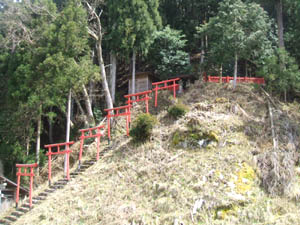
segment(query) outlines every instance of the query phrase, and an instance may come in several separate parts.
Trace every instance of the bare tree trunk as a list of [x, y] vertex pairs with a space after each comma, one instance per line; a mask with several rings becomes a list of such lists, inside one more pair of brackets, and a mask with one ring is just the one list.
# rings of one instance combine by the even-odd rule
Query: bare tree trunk
[[[51, 143], [52, 145], [53, 141], [53, 124], [50, 118], [48, 118], [49, 129], [48, 134], [49, 132], [49, 143]], [[52, 107], [50, 107], [50, 111], [52, 112]]]
[[237, 78], [237, 74], [238, 60], [238, 55], [236, 51], [235, 53], [235, 58], [234, 73], [234, 80], [233, 84], [234, 90], [236, 88]]
[[136, 70], [136, 53], [134, 49], [132, 57], [132, 94], [134, 94], [136, 92], [135, 87], [135, 82], [136, 78], [135, 77], [136, 73], [135, 68]]
[[88, 122], [87, 117], [78, 99], [76, 95], [73, 93], [73, 97], [77, 105], [82, 116], [84, 121], [85, 127], [88, 127], [89, 123]]
[[36, 163], [38, 164], [37, 171], [37, 175], [39, 175], [39, 165], [40, 161], [39, 157], [40, 153], [40, 144], [41, 128], [41, 106], [40, 109], [39, 115], [37, 119], [37, 132], [36, 147]]
[[117, 63], [117, 59], [116, 54], [112, 51], [110, 54], [110, 61], [111, 65], [110, 70], [110, 83], [111, 97], [114, 104], [115, 101], [115, 96], [116, 80], [116, 75]]
[[88, 92], [91, 105], [93, 105], [94, 95], [94, 91], [95, 83], [92, 81], [90, 81], [89, 84]]
[[268, 101], [268, 106], [270, 119], [271, 125], [272, 136], [273, 144], [273, 149], [276, 150], [278, 149], [278, 145], [276, 137], [274, 124], [273, 120], [273, 116], [272, 109], [270, 105], [270, 101]]
[[221, 62], [219, 73], [220, 79], [220, 83], [222, 83], [222, 79], [223, 69], [223, 65]]
[[283, 9], [282, 0], [277, 0], [275, 4], [275, 6], [277, 17], [278, 34], [279, 45], [279, 49], [280, 48], [284, 49], [285, 47], [283, 34], [284, 30], [283, 21], [283, 12], [282, 7]]
[[204, 49], [205, 45], [204, 47], [204, 39], [202, 36], [201, 41], [201, 48], [200, 63], [200, 68], [199, 73], [200, 71], [200, 77], [203, 73], [203, 71], [202, 68], [203, 70], [202, 66], [203, 68], [204, 58], [205, 51]]
[[82, 85], [84, 98], [85, 102], [85, 106], [86, 106], [87, 113], [89, 124], [93, 124], [94, 126], [95, 122], [93, 114], [92, 107], [88, 93], [86, 89], [85, 85]]
[[[68, 96], [68, 107], [67, 116], [66, 133], [66, 142], [69, 142], [70, 140], [70, 131], [71, 113], [71, 109], [72, 93], [70, 88]], [[64, 174], [66, 178], [67, 175], [67, 155], [65, 155], [64, 160]]]
[[101, 79], [108, 109], [109, 108], [113, 108], [113, 104], [109, 88], [108, 86], [106, 74], [102, 51], [102, 36], [103, 38], [101, 21], [100, 19], [102, 12], [98, 13], [95, 10], [87, 1], [85, 1], [86, 5], [87, 5], [90, 17], [90, 21], [95, 21], [95, 23], [90, 27], [88, 27], [88, 32], [89, 34], [96, 42], [97, 57], [101, 75], [102, 79]]
[[26, 138], [26, 155], [28, 156], [29, 155], [30, 143], [30, 139], [29, 134]]

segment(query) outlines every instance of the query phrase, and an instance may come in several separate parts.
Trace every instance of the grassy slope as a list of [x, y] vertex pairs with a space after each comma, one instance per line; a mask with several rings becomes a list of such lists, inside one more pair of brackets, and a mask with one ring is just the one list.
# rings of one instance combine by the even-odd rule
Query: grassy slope
[[[178, 121], [174, 121], [167, 117], [165, 108], [170, 102], [166, 94], [160, 101], [160, 106], [158, 110], [151, 109], [152, 113], [157, 115], [160, 123], [155, 129], [153, 137], [150, 142], [136, 146], [126, 137], [122, 134], [116, 139], [117, 147], [110, 151], [96, 164], [62, 190], [59, 190], [25, 216], [21, 217], [15, 224], [124, 224], [192, 224], [300, 224], [299, 218], [300, 206], [298, 202], [293, 200], [297, 194], [292, 188], [289, 197], [269, 197], [259, 186], [259, 181], [252, 152], [264, 152], [272, 147], [267, 110], [264, 98], [250, 86], [244, 85], [239, 87], [234, 92], [229, 85], [210, 84], [206, 85], [196, 84], [180, 98], [190, 107], [190, 112]], [[175, 147], [171, 143], [175, 131], [184, 132], [188, 130], [187, 124], [198, 123], [202, 130], [214, 132], [220, 141], [205, 148]], [[294, 113], [292, 118], [297, 119], [298, 115]], [[291, 106], [285, 106], [286, 110], [291, 110]], [[296, 176], [295, 185], [300, 180]], [[118, 127], [123, 124], [119, 120]]]

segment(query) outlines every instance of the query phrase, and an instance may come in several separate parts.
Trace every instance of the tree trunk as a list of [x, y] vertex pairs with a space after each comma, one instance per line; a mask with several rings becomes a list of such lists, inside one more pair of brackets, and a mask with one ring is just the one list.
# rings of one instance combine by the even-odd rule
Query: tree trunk
[[101, 75], [102, 79], [101, 80], [105, 96], [106, 102], [108, 108], [113, 108], [113, 104], [107, 80], [105, 68], [102, 51], [102, 36], [103, 38], [101, 20], [100, 18], [103, 11], [101, 9], [100, 13], [96, 13], [96, 9], [91, 6], [88, 1], [85, 1], [86, 4], [88, 8], [89, 13], [93, 19], [91, 20], [95, 20], [95, 24], [92, 25], [92, 28], [88, 27], [88, 32], [90, 36], [94, 39], [96, 43], [97, 57]]
[[[48, 118], [49, 129], [48, 134], [49, 132], [49, 143], [52, 144], [53, 142], [53, 124], [50, 118]], [[52, 107], [50, 107], [50, 111], [52, 112]]]
[[94, 95], [94, 91], [95, 83], [92, 81], [90, 81], [89, 84], [88, 92], [91, 105], [93, 105]]
[[114, 104], [115, 102], [115, 96], [116, 80], [116, 76], [117, 62], [117, 58], [115, 53], [113, 52], [111, 52], [110, 55], [110, 61], [111, 65], [110, 70], [110, 77], [111, 97]]
[[233, 84], [234, 90], [236, 87], [237, 79], [237, 75], [238, 61], [238, 55], [236, 51], [235, 53], [235, 58], [234, 73], [234, 79]]
[[93, 114], [92, 107], [88, 93], [86, 89], [85, 85], [82, 85], [84, 98], [85, 102], [85, 106], [86, 106], [87, 113], [89, 124], [90, 124], [94, 125], [95, 123], [95, 122]]
[[28, 156], [29, 155], [30, 143], [30, 137], [29, 134], [26, 138], [26, 155]]
[[100, 73], [101, 71], [102, 80], [101, 78], [103, 89], [105, 94], [106, 102], [108, 108], [113, 108], [113, 104], [111, 96], [108, 85], [107, 80], [106, 74], [105, 67], [102, 54], [102, 49], [101, 42], [99, 43], [98, 41], [97, 46], [98, 61], [100, 68]]
[[89, 123], [88, 122], [87, 117], [80, 103], [80, 102], [75, 94], [73, 92], [73, 96], [75, 97], [73, 97], [77, 105], [82, 116], [84, 121], [85, 127], [88, 127]]
[[283, 12], [282, 7], [283, 9], [282, 0], [277, 0], [275, 4], [275, 6], [277, 17], [278, 34], [279, 45], [279, 49], [280, 48], [284, 49], [285, 47], [283, 34], [284, 30], [283, 21]]
[[135, 68], [136, 64], [136, 53], [137, 52], [133, 51], [132, 60], [132, 94], [134, 94], [136, 92], [135, 87], [135, 82], [136, 78], [135, 77], [136, 73], [135, 69], [137, 68]]
[[37, 139], [36, 144], [36, 163], [38, 164], [37, 171], [37, 175], [39, 175], [39, 167], [40, 159], [39, 161], [40, 149], [40, 144], [41, 128], [41, 106], [40, 109], [39, 115], [37, 119], [37, 137], [36, 141]]
[[[71, 114], [71, 109], [72, 93], [70, 88], [68, 96], [68, 108], [67, 115], [66, 132], [66, 142], [69, 142], [70, 140], [70, 130]], [[65, 155], [64, 160], [64, 174], [66, 178], [67, 175], [67, 155]]]
[[200, 71], [200, 77], [203, 73], [203, 69], [202, 66], [203, 68], [204, 58], [205, 51], [204, 49], [205, 45], [204, 47], [204, 39], [202, 36], [201, 41], [201, 48], [200, 63], [200, 68], [199, 73]]
[[220, 70], [219, 71], [220, 83], [222, 83], [222, 79], [223, 69], [223, 65], [221, 62]]

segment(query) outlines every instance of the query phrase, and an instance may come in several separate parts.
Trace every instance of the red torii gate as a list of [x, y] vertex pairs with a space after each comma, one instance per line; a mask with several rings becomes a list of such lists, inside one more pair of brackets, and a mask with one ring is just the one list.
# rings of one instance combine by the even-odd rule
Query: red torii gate
[[[131, 105], [125, 105], [127, 106], [123, 106], [110, 109], [105, 109], [103, 110], [107, 112], [107, 123], [108, 137], [109, 141], [111, 139], [110, 126], [110, 118], [115, 117], [122, 116], [126, 116], [126, 124], [127, 136], [129, 136], [129, 124], [131, 120], [131, 113], [130, 111]], [[125, 110], [125, 112], [121, 113], [120, 114], [120, 110]], [[111, 113], [112, 111], [112, 115]]]
[[[20, 180], [20, 177], [23, 176], [28, 176], [30, 177], [30, 181], [29, 198], [29, 206], [31, 209], [32, 205], [32, 199], [33, 181], [34, 173], [33, 169], [37, 167], [39, 165], [36, 163], [32, 164], [16, 164], [17, 169], [18, 168], [17, 177], [17, 181], [16, 206], [17, 209], [19, 200]], [[30, 168], [30, 173], [27, 173], [27, 169]], [[24, 172], [22, 172], [22, 168], [24, 168]]]
[[[81, 140], [80, 144], [79, 161], [79, 167], [80, 169], [82, 154], [83, 150], [84, 140], [88, 138], [97, 138], [97, 153], [96, 157], [97, 161], [99, 160], [100, 142], [100, 137], [103, 136], [105, 136], [101, 133], [101, 129], [103, 129], [106, 127], [103, 125], [95, 127], [84, 129], [79, 130], [81, 133], [80, 140]], [[96, 131], [96, 134], [93, 134], [93, 131]], [[85, 133], [88, 132], [88, 133], [86, 136]]]
[[[176, 98], [176, 89], [180, 88], [179, 87], [179, 84], [175, 84], [177, 83], [175, 82], [180, 80], [180, 78], [176, 78], [168, 80], [167, 80], [153, 83], [151, 84], [155, 86], [156, 87], [152, 89], [155, 91], [155, 107], [157, 107], [157, 94], [158, 90], [168, 89], [172, 90], [173, 88], [173, 97]], [[172, 83], [173, 84], [168, 84], [168, 83]], [[159, 85], [163, 85], [164, 86], [159, 86]]]
[[[48, 153], [45, 154], [48, 156], [48, 175], [49, 187], [51, 184], [51, 156], [54, 155], [66, 154], [67, 160], [66, 159], [67, 167], [67, 173], [66, 177], [69, 181], [70, 180], [69, 167], [69, 156], [70, 152], [73, 152], [70, 149], [70, 145], [74, 144], [74, 140], [73, 142], [69, 142], [53, 144], [46, 145], [43, 147], [48, 148]], [[60, 151], [60, 147], [62, 146], [66, 146], [65, 150], [64, 151]], [[52, 152], [51, 149], [56, 147], [57, 148], [57, 152]]]
[[[127, 104], [130, 105], [135, 102], [145, 101], [146, 105], [146, 113], [149, 113], [149, 106], [148, 101], [152, 98], [148, 96], [151, 92], [152, 94], [152, 90], [148, 90], [148, 91], [141, 92], [133, 94], [126, 95], [123, 97], [127, 98]], [[132, 98], [136, 97], [136, 99], [134, 99]], [[139, 97], [141, 96], [142, 98]]]

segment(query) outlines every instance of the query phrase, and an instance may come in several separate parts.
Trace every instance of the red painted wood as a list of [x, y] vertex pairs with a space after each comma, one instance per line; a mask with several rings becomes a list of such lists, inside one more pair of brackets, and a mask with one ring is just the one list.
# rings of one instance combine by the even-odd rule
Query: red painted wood
[[[16, 199], [16, 207], [18, 207], [19, 197], [20, 184], [20, 180], [21, 176], [28, 176], [30, 177], [30, 181], [29, 198], [29, 203], [30, 209], [32, 206], [32, 200], [33, 182], [34, 172], [33, 170], [39, 165], [36, 163], [32, 164], [16, 164], [18, 171], [16, 175], [17, 175], [17, 182]], [[28, 167], [30, 169], [30, 173], [27, 172]], [[22, 172], [22, 167], [24, 170], [24, 172]]]
[[[97, 154], [96, 159], [99, 160], [100, 142], [100, 137], [103, 136], [105, 136], [101, 133], [101, 129], [103, 129], [106, 127], [103, 125], [95, 127], [92, 128], [80, 129], [81, 135], [80, 140], [81, 140], [80, 144], [79, 161], [79, 165], [81, 162], [82, 154], [83, 150], [84, 140], [88, 138], [97, 138]], [[92, 131], [96, 131], [96, 134], [93, 134]]]
[[[174, 79], [173, 79], [157, 82], [151, 84], [156, 87], [153, 88], [154, 92], [155, 90], [155, 107], [157, 107], [158, 90], [168, 89], [172, 90], [173, 88], [173, 97], [176, 98], [176, 89], [179, 88], [179, 84], [175, 84], [177, 83], [175, 82], [180, 80], [180, 78], [176, 78]], [[158, 86], [162, 84], [163, 84], [163, 86]], [[168, 84], [168, 83], [172, 83], [173, 84]]]
[[[107, 112], [107, 120], [108, 138], [111, 139], [110, 124], [110, 118], [115, 117], [122, 116], [126, 116], [126, 124], [127, 136], [129, 136], [129, 124], [131, 120], [131, 114], [130, 110], [131, 106], [129, 103], [129, 105], [123, 106], [118, 107], [109, 109], [105, 109], [103, 110]], [[120, 110], [125, 110], [125, 112], [120, 112]], [[111, 113], [112, 111], [112, 115]]]
[[[133, 94], [126, 95], [123, 97], [127, 98], [127, 104], [130, 105], [131, 105], [131, 103], [144, 101], [146, 105], [146, 113], [149, 113], [148, 101], [151, 99], [148, 95], [149, 94], [153, 91], [152, 90], [148, 90], [148, 91], [141, 92]], [[134, 97], [137, 97], [135, 100]]]
[[[241, 77], [237, 77], [237, 83], [250, 83], [265, 84], [265, 82], [264, 78], [257, 78]], [[220, 79], [220, 77], [216, 76], [208, 76], [207, 78], [207, 82], [219, 83]], [[228, 83], [235, 78], [227, 76], [226, 77], [222, 77], [222, 82], [224, 82]]]
[[[48, 148], [48, 152], [46, 154], [48, 157], [48, 177], [49, 185], [51, 185], [52, 169], [51, 165], [52, 157], [50, 156], [55, 155], [66, 155], [67, 159], [67, 163], [66, 161], [67, 167], [67, 177], [68, 181], [70, 179], [69, 172], [69, 155], [72, 151], [69, 149], [71, 145], [75, 143], [73, 140], [72, 142], [68, 142], [60, 143], [45, 145], [44, 147]], [[60, 148], [61, 146], [65, 146], [65, 150], [61, 151]], [[52, 148], [56, 148], [57, 150], [56, 152], [52, 152]]]

